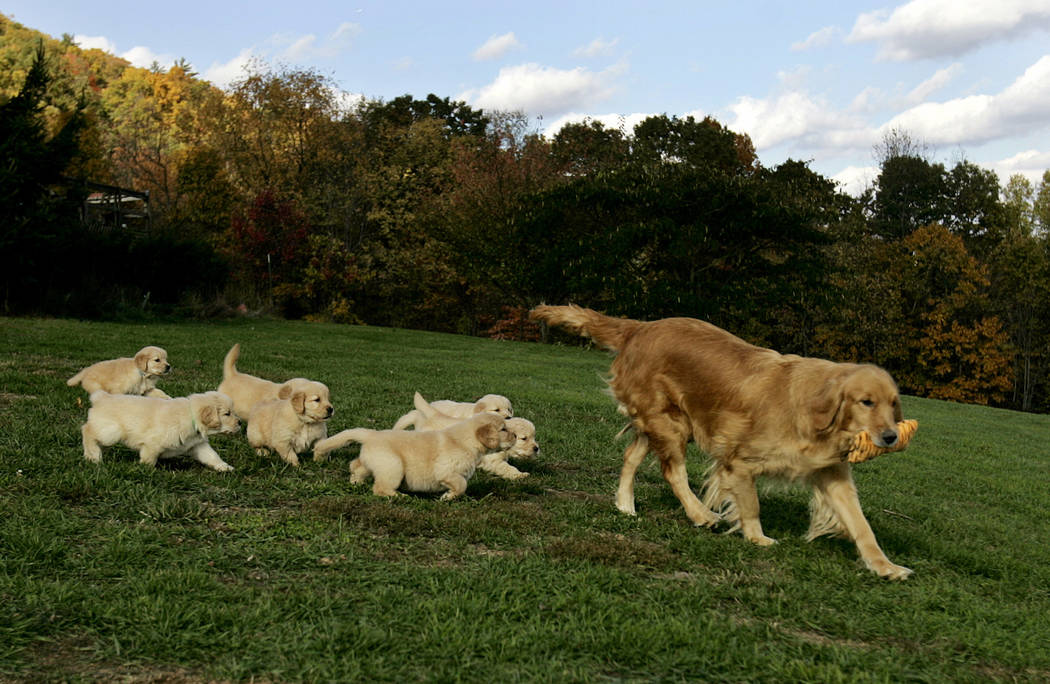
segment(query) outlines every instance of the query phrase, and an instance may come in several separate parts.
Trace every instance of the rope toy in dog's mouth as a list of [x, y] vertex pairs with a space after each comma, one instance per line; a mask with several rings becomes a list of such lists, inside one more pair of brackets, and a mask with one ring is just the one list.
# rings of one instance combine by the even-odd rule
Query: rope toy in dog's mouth
[[859, 432], [853, 440], [845, 456], [850, 463], [858, 463], [866, 461], [883, 454], [901, 451], [905, 449], [918, 428], [918, 421], [911, 419], [897, 422], [898, 440], [892, 447], [880, 447], [875, 445], [866, 431]]

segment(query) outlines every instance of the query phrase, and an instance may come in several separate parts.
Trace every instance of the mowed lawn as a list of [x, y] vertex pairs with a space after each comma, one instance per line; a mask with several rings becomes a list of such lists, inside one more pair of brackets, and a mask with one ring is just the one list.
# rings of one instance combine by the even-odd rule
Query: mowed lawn
[[[1050, 681], [1050, 417], [904, 397], [905, 415], [921, 421], [909, 450], [855, 467], [862, 503], [886, 555], [916, 572], [906, 583], [882, 581], [864, 569], [851, 542], [824, 539], [806, 544], [808, 495], [798, 487], [770, 484], [761, 488], [763, 528], [781, 543], [757, 549], [741, 537], [692, 527], [650, 457], [638, 473], [636, 518], [619, 514], [612, 504], [625, 440], [613, 441], [623, 424], [600, 379], [610, 359], [603, 351], [376, 328], [255, 320], [145, 325], [0, 318], [0, 681], [638, 681], [823, 682], [856, 681]], [[461, 499], [448, 503], [430, 495], [377, 499], [368, 485], [350, 485], [347, 468], [356, 446], [297, 469], [251, 451], [242, 433], [211, 440], [236, 471], [222, 475], [188, 461], [171, 461], [151, 470], [125, 448], [106, 449], [100, 466], [83, 461], [79, 430], [87, 411], [85, 394], [64, 381], [84, 365], [156, 344], [167, 349], [175, 371], [159, 385], [172, 396], [213, 389], [220, 383], [222, 357], [234, 342], [242, 343], [240, 370], [278, 381], [301, 375], [328, 383], [336, 409], [329, 429], [391, 426], [418, 389], [425, 397], [470, 400], [488, 392], [504, 393], [538, 427], [540, 457], [516, 463], [531, 476], [512, 483], [478, 472]], [[699, 488], [706, 462], [692, 450], [690, 480]]]

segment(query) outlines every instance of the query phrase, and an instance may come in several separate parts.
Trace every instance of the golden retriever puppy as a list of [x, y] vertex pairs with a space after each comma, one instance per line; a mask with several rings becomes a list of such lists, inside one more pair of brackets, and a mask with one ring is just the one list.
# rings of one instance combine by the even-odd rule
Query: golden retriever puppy
[[167, 374], [172, 370], [165, 349], [154, 346], [148, 346], [141, 349], [131, 358], [120, 358], [98, 362], [83, 369], [66, 381], [68, 386], [81, 385], [89, 396], [100, 390], [110, 394], [142, 395], [166, 398], [167, 394], [156, 388], [157, 378]]
[[306, 382], [294, 387], [290, 397], [284, 400], [278, 399], [256, 405], [248, 418], [246, 432], [249, 443], [260, 456], [271, 450], [275, 452], [289, 465], [299, 467], [298, 454], [302, 453], [327, 436], [327, 420], [333, 415], [334, 409], [325, 392], [320, 392], [321, 384]]
[[535, 438], [536, 429], [532, 422], [523, 418], [515, 417], [506, 420], [507, 428], [515, 438], [514, 444], [508, 449], [483, 456], [479, 465], [482, 470], [489, 472], [505, 479], [520, 479], [528, 476], [528, 472], [523, 472], [507, 462], [507, 458], [532, 458], [539, 452], [540, 448]]
[[[689, 318], [673, 318], [646, 322], [608, 317], [592, 310], [571, 306], [537, 306], [531, 317], [575, 332], [618, 354], [611, 364], [610, 388], [636, 435], [625, 453], [616, 500], [619, 511], [635, 514], [633, 483], [636, 470], [651, 449], [659, 459], [663, 475], [694, 524], [708, 526], [726, 518], [752, 542], [764, 546], [775, 542], [761, 530], [755, 478], [764, 475], [806, 481], [814, 491], [809, 539], [826, 534], [842, 534], [853, 540], [865, 565], [879, 576], [903, 580], [913, 572], [890, 561], [881, 549], [861, 509], [850, 466], [844, 457], [854, 436], [863, 429], [877, 446], [892, 446], [898, 439], [896, 424], [902, 417], [898, 390], [889, 373], [873, 365], [841, 363], [790, 355], [754, 346], [709, 323]], [[692, 440], [713, 459], [703, 503], [690, 490], [685, 467], [686, 444]]]
[[236, 366], [241, 346], [237, 342], [229, 351], [224, 359], [223, 378], [217, 390], [233, 399], [235, 413], [243, 420], [247, 421], [255, 407], [260, 404], [277, 400], [288, 400], [294, 392], [301, 391], [308, 395], [319, 395], [324, 403], [331, 407], [328, 388], [322, 383], [297, 377], [279, 384], [247, 374], [239, 372]]
[[315, 454], [322, 457], [331, 451], [354, 442], [362, 444], [360, 455], [350, 463], [351, 483], [363, 483], [370, 474], [373, 478], [373, 493], [380, 496], [395, 496], [400, 488], [417, 492], [444, 492], [441, 500], [449, 500], [462, 495], [482, 456], [491, 451], [508, 448], [514, 444], [514, 438], [507, 429], [503, 418], [493, 413], [484, 412], [443, 429], [431, 431], [375, 430], [361, 428], [345, 430], [315, 444]]
[[99, 391], [91, 395], [92, 406], [82, 429], [84, 458], [94, 463], [101, 463], [101, 447], [121, 443], [139, 452], [140, 463], [155, 466], [158, 459], [188, 454], [206, 466], [218, 471], [234, 470], [210, 447], [208, 435], [236, 433], [240, 428], [229, 397], [213, 391], [180, 398], [145, 397], [132, 395], [115, 395]]
[[[462, 420], [483, 412], [489, 412], [500, 416], [505, 419], [513, 416], [513, 410], [510, 400], [501, 395], [489, 394], [474, 402], [457, 402], [449, 400], [441, 400], [433, 402], [429, 405], [446, 416]], [[393, 429], [398, 430], [404, 430], [414, 426], [418, 429], [417, 421], [421, 422], [427, 420], [418, 407], [407, 413], [397, 420]]]
[[[507, 479], [520, 479], [528, 475], [506, 462], [509, 457], [522, 458], [530, 458], [540, 450], [535, 438], [535, 425], [525, 418], [507, 418], [506, 427], [515, 438], [515, 442], [509, 449], [484, 455], [478, 465], [481, 469]], [[416, 431], [424, 431], [444, 429], [462, 421], [462, 418], [449, 415], [435, 408], [439, 402], [428, 403], [418, 391], [414, 395], [414, 403], [416, 412], [415, 427]]]

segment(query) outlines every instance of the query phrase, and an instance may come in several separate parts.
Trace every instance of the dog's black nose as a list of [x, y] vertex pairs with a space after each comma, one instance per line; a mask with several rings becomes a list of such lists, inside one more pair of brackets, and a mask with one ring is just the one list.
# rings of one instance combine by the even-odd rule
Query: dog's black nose
[[331, 406], [327, 407], [326, 412], [327, 416], [332, 416], [334, 412], [334, 407]]
[[892, 446], [897, 442], [898, 438], [898, 433], [894, 430], [886, 430], [881, 434], [881, 438], [883, 442], [887, 447]]

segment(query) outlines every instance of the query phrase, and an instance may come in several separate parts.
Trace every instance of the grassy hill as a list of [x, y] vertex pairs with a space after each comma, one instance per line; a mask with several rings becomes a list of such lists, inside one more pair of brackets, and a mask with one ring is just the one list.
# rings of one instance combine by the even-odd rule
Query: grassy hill
[[[134, 325], [0, 318], [0, 680], [165, 681], [439, 680], [652, 681], [1044, 681], [1050, 678], [1050, 564], [1047, 559], [1050, 418], [906, 397], [903, 410], [922, 424], [909, 450], [855, 468], [864, 510], [888, 556], [917, 573], [905, 583], [883, 582], [861, 567], [852, 544], [838, 539], [805, 543], [808, 495], [800, 489], [773, 484], [761, 490], [763, 526], [780, 544], [757, 549], [738, 536], [692, 528], [651, 458], [638, 473], [636, 519], [619, 514], [612, 503], [625, 442], [612, 442], [622, 424], [600, 378], [610, 357], [597, 351], [375, 328], [264, 321]], [[532, 475], [516, 483], [477, 473], [461, 501], [445, 502], [423, 495], [384, 500], [348, 480], [349, 449], [296, 470], [253, 453], [242, 435], [211, 440], [235, 471], [224, 475], [181, 460], [148, 470], [125, 448], [108, 449], [99, 467], [82, 460], [79, 428], [86, 414], [84, 393], [63, 383], [80, 367], [154, 343], [166, 348], [176, 369], [160, 386], [173, 396], [215, 388], [221, 378], [221, 357], [235, 341], [242, 343], [240, 370], [273, 379], [304, 375], [328, 383], [336, 408], [329, 432], [352, 426], [388, 426], [411, 405], [411, 395], [468, 400], [490, 391], [506, 394], [537, 425], [542, 454], [517, 464]], [[690, 481], [699, 487], [705, 463], [694, 451]]]

